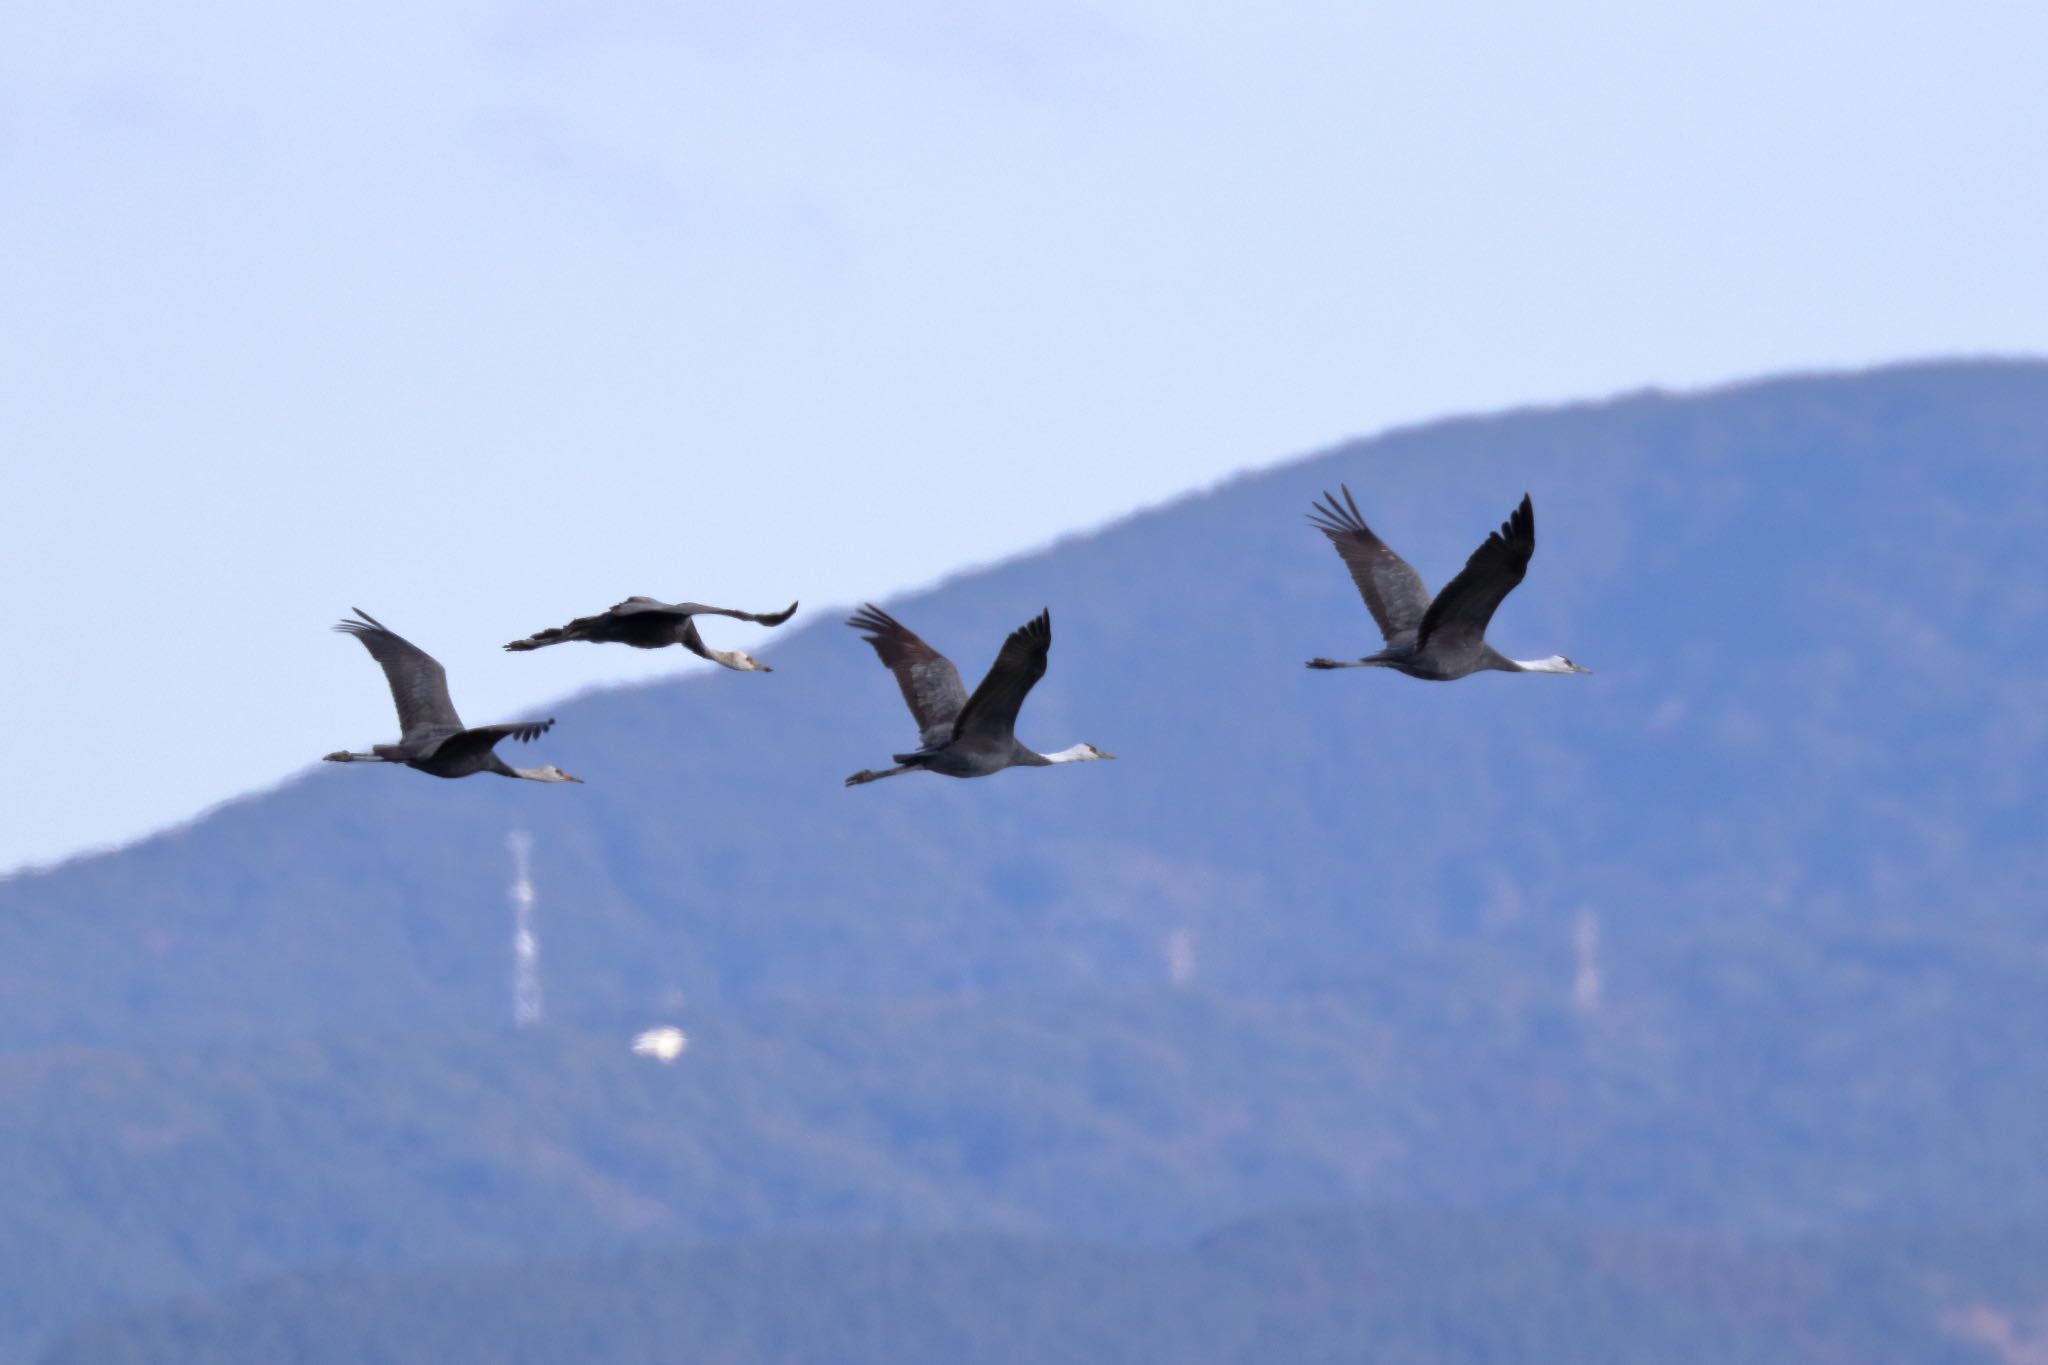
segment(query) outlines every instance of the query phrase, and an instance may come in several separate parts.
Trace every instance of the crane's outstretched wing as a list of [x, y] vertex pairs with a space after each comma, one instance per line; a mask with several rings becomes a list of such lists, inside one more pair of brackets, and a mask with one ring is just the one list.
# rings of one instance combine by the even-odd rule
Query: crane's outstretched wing
[[723, 616], [772, 627], [784, 623], [795, 613], [800, 603], [793, 602], [781, 612], [755, 613], [692, 602], [669, 603], [643, 596], [633, 596], [608, 609], [609, 615], [624, 616], [655, 612], [677, 617], [690, 617], [709, 614]]
[[668, 605], [667, 610], [685, 616], [694, 616], [708, 614], [724, 616], [771, 627], [784, 623], [796, 612], [799, 603], [793, 602], [786, 608], [779, 612], [760, 614], [705, 605], [693, 602]]
[[635, 595], [611, 606], [607, 611], [608, 615], [621, 616], [652, 612], [668, 613], [674, 610], [674, 605], [645, 596]]
[[953, 732], [956, 739], [995, 741], [1013, 739], [1016, 717], [1029, 691], [1046, 672], [1051, 636], [1049, 611], [1043, 611], [1034, 619], [1010, 633], [993, 665], [959, 714]]
[[670, 603], [636, 595], [613, 605], [606, 612], [574, 619], [564, 626], [546, 629], [503, 646], [507, 651], [522, 652], [570, 641], [629, 644], [644, 648], [656, 648], [676, 642], [705, 658], [712, 658], [691, 620], [702, 613], [726, 616], [773, 627], [790, 619], [799, 604], [794, 602], [781, 612], [760, 614], [690, 602]]
[[603, 613], [574, 619], [562, 627], [549, 628], [503, 646], [507, 651], [524, 652], [565, 642], [624, 643], [643, 648], [656, 648], [678, 642], [703, 657], [712, 658], [691, 621], [698, 614], [717, 614], [773, 627], [787, 621], [797, 608], [798, 602], [777, 613], [758, 614], [695, 603], [668, 603], [644, 596], [634, 596], [613, 605]]
[[359, 608], [352, 608], [360, 620], [342, 620], [334, 629], [357, 637], [384, 670], [398, 714], [402, 743], [410, 744], [419, 739], [452, 729], [461, 730], [462, 724], [450, 697], [443, 668], [431, 655], [394, 633]]
[[509, 738], [524, 742], [530, 742], [551, 728], [555, 722], [553, 718], [541, 721], [525, 721], [468, 728], [450, 736], [435, 747], [431, 752], [442, 757], [452, 757], [458, 754], [486, 752], [494, 748], [500, 741]]
[[902, 624], [876, 606], [867, 603], [847, 621], [847, 625], [861, 631], [884, 665], [894, 674], [905, 701], [917, 723], [923, 748], [936, 748], [946, 743], [954, 732], [955, 721], [969, 701], [956, 667]]
[[1326, 491], [1308, 519], [1332, 541], [1386, 641], [1392, 643], [1397, 636], [1418, 630], [1431, 603], [1427, 588], [1415, 569], [1377, 537], [1364, 522], [1346, 485], [1342, 485], [1343, 504]]
[[1508, 593], [1524, 579], [1535, 545], [1532, 503], [1527, 493], [1508, 520], [1475, 550], [1464, 567], [1429, 605], [1420, 625], [1417, 640], [1418, 651], [1434, 638], [1440, 650], [1479, 645], [1493, 614]]

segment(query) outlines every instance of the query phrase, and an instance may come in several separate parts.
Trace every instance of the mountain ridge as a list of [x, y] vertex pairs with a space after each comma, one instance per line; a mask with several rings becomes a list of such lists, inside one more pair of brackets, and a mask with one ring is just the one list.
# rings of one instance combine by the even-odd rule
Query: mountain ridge
[[[1819, 367], [1732, 379], [1693, 387], [1641, 385], [1594, 397], [1516, 403], [1480, 411], [1450, 413], [1401, 422], [1364, 434], [1339, 438], [1267, 464], [1246, 467], [1148, 504], [994, 558], [962, 564], [936, 578], [872, 599], [893, 602], [914, 601], [941, 594], [956, 584], [1054, 554], [1072, 543], [1090, 540], [1133, 521], [1169, 513], [1181, 505], [1214, 497], [1243, 482], [1381, 445], [1498, 424], [1563, 417], [1638, 403], [1687, 403], [1781, 388], [1963, 370], [2033, 370], [2048, 363], [2032, 356], [1989, 353], [1928, 359], [1905, 359], [1852, 368]], [[178, 836], [232, 807], [264, 798], [324, 771], [316, 759], [261, 784], [202, 805], [191, 814], [161, 826], [0, 871], [0, 883], [61, 872], [78, 863], [125, 852], [156, 839]], [[624, 681], [587, 683], [521, 710], [535, 714], [552, 714], [598, 696], [663, 688], [715, 678], [711, 671], [685, 659], [673, 675]], [[841, 620], [870, 597], [862, 595], [804, 609], [789, 637]], [[785, 637], [760, 636], [760, 652], [773, 652]], [[1462, 563], [1462, 554], [1444, 561], [1446, 568]]]
[[[786, 663], [771, 679], [747, 680], [691, 676], [584, 694], [552, 709], [562, 720], [549, 739], [549, 757], [597, 781], [551, 805], [475, 782], [443, 786], [395, 772], [301, 773], [270, 792], [229, 802], [196, 822], [111, 855], [0, 883], [0, 924], [51, 901], [92, 900], [89, 888], [126, 865], [145, 877], [191, 866], [187, 852], [211, 841], [248, 874], [267, 877], [272, 898], [325, 894], [332, 878], [317, 871], [321, 857], [383, 861], [397, 879], [385, 893], [408, 886], [407, 896], [465, 903], [494, 920], [502, 866], [496, 849], [510, 828], [529, 825], [538, 841], [537, 870], [543, 898], [557, 894], [564, 857], [579, 901], [601, 892], [614, 913], [643, 916], [670, 885], [698, 890], [690, 912], [726, 919], [731, 900], [810, 898], [816, 888], [791, 885], [772, 841], [729, 816], [747, 802], [780, 814], [802, 809], [807, 839], [825, 838], [865, 879], [917, 877], [897, 856], [877, 860], [829, 837], [844, 831], [869, 841], [886, 840], [904, 856], [926, 845], [920, 822], [966, 819], [955, 840], [972, 831], [991, 862], [1014, 872], [1007, 884], [986, 888], [1000, 900], [1025, 894], [1024, 881], [1062, 878], [1058, 862], [993, 848], [992, 814], [1030, 811], [1030, 837], [1062, 842], [1069, 859], [1092, 860], [1096, 876], [1170, 892], [1193, 915], [1206, 904], [1246, 905], [1260, 883], [1268, 893], [1311, 898], [1329, 878], [1295, 874], [1289, 864], [1214, 857], [1238, 828], [1256, 826], [1277, 801], [1310, 823], [1330, 827], [1327, 813], [1302, 808], [1306, 792], [1341, 792], [1344, 773], [1324, 735], [1295, 734], [1283, 784], [1236, 808], [1234, 774], [1275, 760], [1229, 727], [1291, 726], [1285, 713], [1304, 709], [1329, 723], [1360, 725], [1380, 716], [1449, 752], [1468, 778], [1468, 791], [1451, 792], [1422, 745], [1393, 746], [1364, 763], [1386, 767], [1400, 761], [1408, 799], [1433, 799], [1438, 820], [1402, 823], [1399, 810], [1375, 808], [1372, 816], [1420, 847], [1436, 846], [1446, 871], [1461, 876], [1446, 836], [1482, 813], [1502, 847], [1499, 827], [1519, 821], [1545, 843], [1554, 886], [1584, 880], [1557, 859], [1574, 838], [1584, 847], [1591, 830], [1573, 833], [1568, 813], [1540, 831], [1533, 812], [1515, 809], [1512, 791], [1524, 780], [1496, 770], [1467, 740], [1476, 728], [1501, 744], [1540, 745], [1546, 794], [1595, 807], [1584, 755], [1620, 741], [1617, 732], [1593, 733], [1562, 710], [1612, 711], [1619, 705], [1640, 709], [1640, 725], [1665, 727], [1632, 740], [1637, 749], [1598, 774], [1616, 789], [1642, 777], [1641, 757], [1677, 748], [1730, 787], [1749, 780], [1743, 764], [1772, 762], [1771, 743], [1798, 742], [1796, 730], [1765, 740], [1758, 730], [1765, 696], [1742, 714], [1714, 718], [1731, 733], [1720, 745], [1682, 744], [1691, 725], [1684, 686], [1709, 660], [1740, 671], [1745, 660], [1718, 657], [1734, 640], [1757, 638], [1756, 605], [1778, 590], [1776, 582], [1736, 584], [1719, 601], [1661, 564], [1662, 588], [1687, 595], [1686, 610], [1712, 633], [1658, 642], [1671, 678], [1649, 676], [1643, 642], [1657, 632], [1667, 606], [1650, 593], [1616, 603], [1611, 588], [1604, 609], [1624, 613], [1637, 635], [1634, 659], [1618, 639], [1609, 645], [1585, 611], [1600, 579], [1612, 583], [1626, 553], [1613, 536], [1631, 534], [1613, 506], [1613, 490], [1586, 476], [1587, 461], [1616, 460], [1617, 448], [1641, 464], [1644, 433], [1675, 419], [1678, 431], [1664, 435], [1669, 450], [1683, 456], [1688, 416], [1728, 405], [1739, 419], [1762, 408], [1791, 407], [1795, 422], [1826, 425], [1825, 396], [1858, 390], [2012, 387], [2033, 404], [2040, 366], [1886, 371], [1876, 376], [1747, 386], [1710, 400], [1630, 399], [1618, 405], [1547, 410], [1535, 418], [1510, 414], [1434, 424], [1237, 479], [1115, 524], [1104, 531], [1060, 543], [1049, 560], [1017, 559], [949, 581], [898, 605], [909, 623], [976, 675], [1008, 627], [1045, 603], [1053, 605], [1058, 635], [1050, 672], [1029, 701], [1020, 728], [1026, 739], [1046, 747], [1085, 738], [1126, 756], [1118, 765], [1009, 776], [963, 788], [915, 776], [871, 792], [841, 793], [837, 780], [903, 744], [908, 729], [887, 675], [825, 614], [774, 645], [773, 657]], [[1382, 485], [1370, 508], [1376, 524], [1418, 564], [1428, 581], [1441, 581], [1526, 484], [1538, 485], [1543, 540], [1529, 580], [1504, 606], [1493, 633], [1512, 649], [1557, 647], [1597, 670], [1593, 679], [1481, 678], [1444, 690], [1381, 677], [1302, 678], [1301, 659], [1371, 637], [1371, 627], [1328, 547], [1301, 522], [1311, 490], [1355, 474], [1367, 463]], [[1648, 495], [1662, 499], [1696, 543], [1729, 534], [1727, 501], [1741, 496], [1742, 466], [1768, 454], [1732, 451], [1705, 458], [1683, 488], [1657, 488], [1655, 470], [1636, 472]], [[285, 864], [240, 840], [267, 810], [292, 810], [325, 829], [328, 852], [294, 850]], [[1240, 577], [1208, 614], [1192, 604], [1183, 583], [1210, 569], [1210, 545], [1231, 546]], [[1125, 855], [1152, 836], [1141, 820], [1119, 818], [1103, 799], [1113, 791], [1115, 804], [1130, 811], [1153, 810], [1153, 826], [1170, 830], [1205, 823], [1203, 838], [1177, 837], [1174, 848], [1120, 858], [1101, 844], [1104, 830], [1115, 832]], [[1438, 881], [1377, 863], [1388, 893], [1416, 900], [1441, 900]], [[692, 866], [682, 866], [660, 817], [646, 808], [665, 801], [688, 814], [681, 835], [704, 855]], [[1837, 643], [1827, 657], [1799, 661], [1827, 672], [1826, 682], [1836, 693], [1861, 683]], [[1528, 884], [1532, 873], [1481, 854], [1475, 861], [1482, 882]], [[156, 932], [186, 938], [207, 918], [187, 907], [180, 923], [153, 925]], [[1192, 812], [1172, 808], [1167, 792], [1207, 787], [1206, 801]], [[1601, 812], [1608, 819], [1635, 819], [1663, 796], [1649, 784], [1632, 810]], [[465, 839], [471, 869], [459, 874], [446, 864], [448, 838]], [[1831, 723], [1820, 711], [1835, 698], [1813, 694], [1804, 725], [1817, 731]], [[1533, 436], [1503, 455], [1501, 434], [1534, 422]], [[665, 772], [649, 763], [649, 744], [672, 746], [676, 752]], [[1771, 645], [1782, 652], [1810, 645], [1801, 635], [1782, 629]], [[638, 827], [631, 860], [619, 861], [618, 831]], [[1185, 526], [1164, 549], [1154, 544], [1154, 528]], [[1645, 557], [1672, 558], [1669, 543], [1643, 543]], [[1817, 517], [1834, 491], [1805, 491]], [[1194, 880], [1177, 874], [1174, 864], [1183, 857], [1204, 875]], [[729, 985], [743, 994], [758, 989], [742, 971]], [[1664, 838], [1698, 841], [1695, 829], [1668, 829]], [[946, 988], [949, 979], [927, 973], [919, 989]], [[1828, 743], [1854, 745], [1854, 730], [1826, 735]], [[1777, 548], [1810, 561], [1812, 552], [1788, 542]], [[1741, 604], [1753, 618], [1727, 618], [1730, 604]], [[414, 831], [434, 830], [438, 838], [420, 846]], [[1120, 584], [1119, 598], [1106, 598], [1102, 583]], [[797, 754], [798, 764], [773, 758], [776, 749]], [[1549, 480], [1518, 478], [1542, 466]], [[1796, 487], [1798, 470], [1773, 475]], [[2000, 780], [2023, 786], [2024, 775], [2008, 772]], [[328, 935], [337, 944], [347, 931], [337, 923]], [[2025, 702], [2008, 696], [2005, 705], [2024, 712]], [[601, 712], [615, 718], [597, 726], [589, 718]], [[1254, 551], [1281, 558], [1268, 568]], [[1323, 857], [1322, 874], [1342, 865]], [[1758, 736], [1744, 748], [1743, 726]], [[1688, 669], [1686, 651], [1701, 661]], [[706, 792], [707, 774], [719, 790]]]

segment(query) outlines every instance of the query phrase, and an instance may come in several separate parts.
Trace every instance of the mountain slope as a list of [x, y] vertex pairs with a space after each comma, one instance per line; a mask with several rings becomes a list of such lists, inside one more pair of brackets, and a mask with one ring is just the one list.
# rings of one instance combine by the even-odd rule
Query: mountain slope
[[[1123, 761], [958, 783], [916, 775], [850, 792], [838, 782], [911, 738], [893, 682], [831, 610], [779, 631], [769, 677], [696, 676], [566, 701], [546, 755], [591, 783], [565, 789], [368, 770], [315, 770], [134, 847], [0, 883], [0, 1101], [12, 1115], [0, 1261], [20, 1293], [0, 1326], [17, 1347], [82, 1315], [313, 1265], [421, 1266], [802, 1228], [967, 1228], [1172, 1238], [1265, 1205], [1368, 1198], [1782, 1234], [1864, 1216], [1953, 1220], [2048, 1213], [2037, 1140], [2048, 1083], [2048, 963], [2039, 952], [2048, 670], [2048, 364], [1925, 366], [1434, 424], [1263, 471], [891, 606], [975, 677], [1010, 628], [1049, 604], [1054, 653], [1021, 730], [1042, 749], [1090, 739]], [[1339, 480], [1434, 585], [1530, 490], [1540, 549], [1492, 634], [1510, 654], [1569, 653], [1590, 678], [1486, 676], [1443, 687], [1377, 673], [1310, 674], [1303, 659], [1370, 649], [1373, 629], [1306, 508]], [[551, 1028], [510, 1033], [506, 834], [533, 833]], [[624, 1037], [661, 1018], [684, 1024], [694, 1045], [671, 1072], [626, 1057]]]

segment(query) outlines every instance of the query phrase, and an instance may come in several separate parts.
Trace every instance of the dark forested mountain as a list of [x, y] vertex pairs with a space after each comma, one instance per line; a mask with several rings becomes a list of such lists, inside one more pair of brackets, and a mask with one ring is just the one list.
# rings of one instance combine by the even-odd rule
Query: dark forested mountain
[[1144, 1249], [983, 1235], [793, 1238], [700, 1250], [624, 1253], [432, 1274], [310, 1274], [285, 1277], [212, 1302], [168, 1305], [88, 1327], [52, 1349], [44, 1365], [230, 1365], [289, 1360], [295, 1365], [546, 1365], [590, 1359], [616, 1365], [770, 1365], [799, 1360], [867, 1365], [1115, 1365], [1156, 1359], [1182, 1365], [1438, 1365], [1451, 1361], [1570, 1362], [1574, 1365], [1962, 1365], [2031, 1360], [2044, 1315], [2023, 1287], [2048, 1278], [2048, 1237], [2040, 1227], [1924, 1228], [1742, 1248], [1692, 1236], [1647, 1236], [1538, 1219], [1451, 1213], [1331, 1210], [1273, 1215], [1222, 1229], [1185, 1248]]
[[[958, 783], [917, 775], [849, 792], [839, 780], [911, 740], [893, 682], [829, 608], [782, 630], [758, 686], [698, 675], [564, 702], [547, 756], [591, 782], [565, 791], [371, 771], [312, 771], [135, 846], [0, 883], [0, 1140], [8, 1160], [0, 1279], [33, 1287], [0, 1309], [0, 1339], [21, 1345], [85, 1316], [315, 1266], [424, 1267], [763, 1233], [959, 1229], [1172, 1240], [1264, 1206], [1366, 1200], [1781, 1237], [1856, 1221], [2048, 1216], [2048, 961], [2041, 936], [2048, 720], [2048, 364], [1919, 366], [1431, 424], [1270, 469], [950, 583], [891, 608], [978, 677], [1005, 631], [1050, 605], [1054, 654], [1019, 731], [1042, 750], [1088, 739], [1123, 761]], [[1484, 675], [1446, 687], [1375, 672], [1309, 673], [1305, 658], [1365, 653], [1377, 639], [1336, 558], [1302, 514], [1342, 480], [1378, 530], [1439, 586], [1527, 489], [1535, 498], [1539, 551], [1489, 635], [1511, 655], [1570, 654], [1592, 677]], [[533, 835], [550, 1024], [509, 1029], [505, 838]], [[671, 1069], [629, 1055], [625, 1038], [652, 1022], [680, 1023], [692, 1046]]]

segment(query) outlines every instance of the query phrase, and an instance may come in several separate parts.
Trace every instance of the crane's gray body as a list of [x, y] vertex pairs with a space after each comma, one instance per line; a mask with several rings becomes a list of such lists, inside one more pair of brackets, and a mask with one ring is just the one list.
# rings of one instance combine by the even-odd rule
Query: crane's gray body
[[398, 743], [374, 745], [368, 753], [337, 752], [324, 757], [334, 762], [383, 762], [401, 764], [436, 777], [455, 779], [486, 772], [515, 779], [526, 775], [504, 763], [494, 752], [496, 744], [509, 737], [527, 743], [552, 727], [553, 719], [476, 727], [464, 727], [450, 697], [444, 670], [436, 659], [356, 608], [357, 620], [344, 620], [334, 628], [360, 640], [385, 673], [402, 728]]
[[752, 613], [691, 602], [669, 603], [643, 596], [633, 596], [613, 606], [603, 613], [574, 619], [565, 626], [547, 629], [503, 646], [508, 651], [523, 652], [571, 641], [624, 644], [639, 649], [656, 649], [678, 644], [703, 658], [740, 671], [773, 671], [738, 651], [711, 650], [704, 642], [693, 619], [700, 615], [724, 616], [772, 627], [787, 621], [797, 609], [798, 602], [778, 613]]
[[[508, 737], [528, 741], [551, 728], [553, 721], [459, 729], [441, 735], [423, 737], [413, 742], [373, 745], [370, 752], [383, 761], [402, 764], [437, 777], [454, 779], [485, 772], [513, 778], [519, 774], [495, 754], [495, 744]], [[354, 756], [334, 761], [364, 761]]]
[[971, 697], [966, 693], [956, 666], [892, 617], [870, 603], [848, 620], [848, 625], [861, 630], [885, 666], [890, 669], [919, 728], [920, 749], [891, 756], [898, 767], [884, 771], [862, 770], [845, 780], [850, 787], [916, 769], [958, 778], [982, 777], [1016, 766], [1047, 766], [1076, 758], [1113, 758], [1085, 743], [1056, 757], [1038, 753], [1015, 738], [1014, 724], [1025, 697], [1046, 671], [1051, 635], [1048, 611], [1010, 634], [985, 678]]
[[1482, 641], [1476, 650], [1420, 650], [1412, 636], [1405, 640], [1391, 643], [1384, 649], [1354, 662], [1351, 666], [1386, 667], [1420, 679], [1435, 681], [1453, 681], [1476, 672], [1492, 670], [1514, 672], [1524, 671], [1521, 665], [1503, 655]]
[[1348, 663], [1322, 658], [1308, 661], [1309, 668], [1385, 667], [1429, 681], [1451, 681], [1484, 671], [1588, 672], [1563, 657], [1526, 663], [1506, 657], [1484, 640], [1485, 631], [1500, 602], [1523, 580], [1535, 546], [1533, 506], [1527, 494], [1506, 522], [1474, 551], [1463, 570], [1433, 598], [1416, 570], [1378, 538], [1364, 522], [1346, 486], [1342, 502], [1326, 492], [1309, 519], [1336, 547], [1385, 641], [1382, 650]]
[[951, 742], [935, 750], [920, 750], [891, 756], [893, 762], [956, 778], [969, 778], [989, 775], [1013, 766], [1048, 766], [1050, 761], [1012, 737], [1007, 744], [969, 740]]

